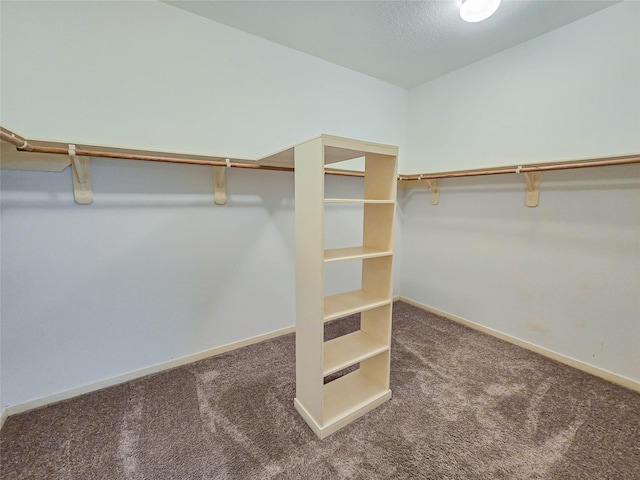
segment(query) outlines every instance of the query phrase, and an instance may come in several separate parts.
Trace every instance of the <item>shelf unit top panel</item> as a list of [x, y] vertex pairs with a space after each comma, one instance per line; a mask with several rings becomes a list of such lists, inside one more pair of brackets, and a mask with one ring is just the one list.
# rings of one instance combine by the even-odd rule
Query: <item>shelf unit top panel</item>
[[330, 164], [353, 159], [359, 158], [371, 153], [382, 155], [397, 156], [398, 150], [397, 146], [388, 145], [368, 142], [324, 134], [275, 153], [268, 155], [257, 160], [260, 165], [275, 166], [283, 166], [294, 167], [294, 155], [295, 147], [316, 139], [322, 138], [325, 149], [325, 164]]

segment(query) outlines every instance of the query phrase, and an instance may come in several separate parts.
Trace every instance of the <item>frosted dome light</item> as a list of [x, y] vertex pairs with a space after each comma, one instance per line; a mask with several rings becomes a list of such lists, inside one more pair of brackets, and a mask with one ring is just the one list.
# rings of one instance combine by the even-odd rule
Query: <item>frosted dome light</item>
[[474, 23], [485, 20], [496, 12], [502, 0], [463, 0], [460, 6], [460, 15], [463, 20]]

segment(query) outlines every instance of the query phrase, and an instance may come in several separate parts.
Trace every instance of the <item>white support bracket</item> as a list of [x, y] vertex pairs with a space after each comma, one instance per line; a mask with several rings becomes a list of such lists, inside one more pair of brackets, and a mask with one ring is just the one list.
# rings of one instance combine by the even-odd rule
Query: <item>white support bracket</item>
[[526, 200], [526, 207], [536, 207], [539, 202], [540, 173], [538, 170], [533, 172], [525, 172], [524, 171], [527, 185]]
[[76, 154], [76, 146], [72, 144], [68, 144], [68, 152], [71, 162], [74, 196], [75, 202], [79, 204], [89, 204], [93, 203], [93, 194], [91, 181], [90, 158], [88, 157], [78, 157]]
[[439, 179], [435, 178], [436, 179], [427, 179], [427, 181], [428, 185], [431, 190], [431, 204], [434, 205], [438, 205], [439, 201]]
[[214, 179], [214, 203], [217, 205], [222, 205], [226, 204], [226, 170], [230, 167], [230, 163], [227, 158], [227, 167], [213, 167]]

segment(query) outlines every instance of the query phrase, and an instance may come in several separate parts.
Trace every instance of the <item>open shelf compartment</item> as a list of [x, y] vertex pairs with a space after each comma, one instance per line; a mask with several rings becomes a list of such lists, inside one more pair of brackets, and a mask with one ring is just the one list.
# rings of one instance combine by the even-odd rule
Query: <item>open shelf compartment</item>
[[356, 290], [330, 296], [324, 298], [324, 320], [325, 322], [356, 313], [371, 309], [391, 303], [391, 299], [387, 296], [384, 296], [363, 290]]
[[[359, 370], [358, 370], [332, 381], [324, 386], [324, 405], [323, 409], [324, 425], [326, 427], [344, 418], [348, 417], [354, 413], [362, 414], [374, 408], [378, 405], [372, 403], [377, 400], [386, 401], [390, 396], [391, 392], [389, 388], [380, 386], [368, 378]], [[369, 407], [366, 411], [362, 411], [364, 407]]]
[[391, 398], [391, 392], [389, 388], [389, 365], [390, 353], [388, 349], [383, 352], [361, 362], [359, 369], [324, 385], [323, 390], [323, 422], [322, 427], [323, 433], [328, 434], [367, 412]]
[[361, 330], [330, 340], [324, 343], [323, 367], [323, 375], [328, 376], [352, 365], [372, 357], [389, 349], [389, 345], [378, 338], [362, 330]]

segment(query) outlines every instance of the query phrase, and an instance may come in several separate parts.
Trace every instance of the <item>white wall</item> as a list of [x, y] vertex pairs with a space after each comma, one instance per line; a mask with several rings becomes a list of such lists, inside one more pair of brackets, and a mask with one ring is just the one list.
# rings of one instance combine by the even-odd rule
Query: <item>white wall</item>
[[403, 219], [403, 262], [401, 270], [401, 294], [408, 298], [625, 377], [640, 381], [640, 171], [639, 165], [544, 174], [538, 208], [527, 208], [524, 204], [524, 180], [511, 176], [448, 180], [442, 184], [439, 206], [430, 206], [430, 194], [424, 190], [412, 192], [401, 200]]
[[638, 27], [640, 2], [632, 1], [610, 7], [578, 21], [415, 88], [410, 92], [408, 132], [408, 155], [403, 166], [403, 173], [416, 173], [584, 158], [618, 154], [636, 153], [640, 151], [640, 31]]
[[229, 172], [229, 204], [224, 207], [213, 206], [210, 168], [149, 164], [124, 165], [113, 160], [94, 160], [92, 171], [95, 195], [94, 205], [80, 207], [73, 202], [68, 171], [58, 174], [5, 171], [2, 178], [3, 354], [5, 404], [11, 405], [197, 352], [293, 324], [293, 183], [290, 173], [235, 171]]
[[[406, 192], [402, 200], [403, 252], [400, 289], [403, 296], [630, 379], [640, 382], [640, 169], [634, 166], [543, 173], [539, 207], [524, 207], [524, 179], [514, 175], [442, 180], [439, 206], [431, 206], [427, 191]], [[625, 2], [416, 88], [410, 92], [409, 163], [413, 171], [424, 172], [640, 152], [640, 2]]]
[[[2, 175], [2, 405], [14, 405], [294, 324], [294, 255], [293, 176], [288, 173], [231, 170], [228, 174], [229, 205], [221, 207], [212, 204], [212, 173], [207, 167], [166, 165], [93, 159], [92, 173], [95, 201], [90, 207], [73, 204], [69, 170], [59, 174], [5, 171]], [[185, 152], [254, 156], [276, 150], [322, 132], [404, 146], [407, 91], [156, 2], [2, 2], [2, 124], [30, 137]], [[332, 188], [357, 188], [357, 179], [331, 179]], [[347, 210], [332, 217], [337, 224], [353, 222], [354, 214]], [[336, 277], [335, 284], [350, 280]]]
[[2, 121], [6, 126], [35, 138], [132, 147], [155, 150], [254, 157], [272, 152], [322, 133], [347, 136], [397, 145], [405, 134], [405, 90], [158, 2], [3, 2], [2, 47]]

